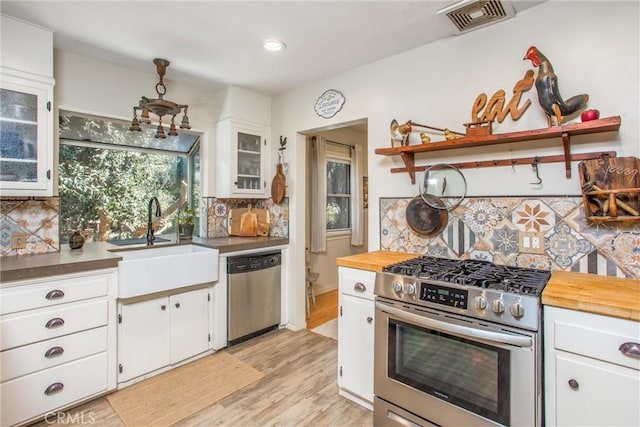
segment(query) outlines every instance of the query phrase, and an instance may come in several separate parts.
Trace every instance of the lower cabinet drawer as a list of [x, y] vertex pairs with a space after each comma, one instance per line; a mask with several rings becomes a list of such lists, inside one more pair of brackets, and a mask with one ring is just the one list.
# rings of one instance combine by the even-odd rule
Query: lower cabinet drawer
[[105, 299], [90, 302], [71, 304], [43, 310], [35, 310], [29, 314], [4, 316], [0, 322], [0, 350], [4, 350], [85, 330], [106, 325], [108, 320], [108, 303]]
[[0, 380], [3, 382], [44, 369], [53, 367], [107, 350], [107, 326], [97, 328], [12, 349], [0, 353]]
[[58, 280], [47, 280], [42, 283], [36, 283], [24, 286], [11, 287], [0, 290], [0, 314], [4, 315], [16, 312], [34, 309], [98, 297], [107, 295], [109, 282], [114, 274], [96, 274], [88, 276], [68, 277]]
[[345, 294], [363, 298], [370, 300], [374, 300], [374, 289], [376, 274], [377, 273], [373, 271], [359, 270], [346, 267], [339, 267], [339, 291], [341, 294]]
[[12, 380], [5, 382], [0, 386], [1, 402], [1, 426], [9, 426], [17, 424], [37, 416], [45, 415], [49, 412], [87, 397], [107, 390], [107, 353], [105, 352]]

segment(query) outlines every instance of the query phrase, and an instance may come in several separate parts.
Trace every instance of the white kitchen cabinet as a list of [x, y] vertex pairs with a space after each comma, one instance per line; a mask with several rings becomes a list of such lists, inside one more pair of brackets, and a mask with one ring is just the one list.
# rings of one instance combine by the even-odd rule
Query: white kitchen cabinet
[[0, 425], [9, 426], [26, 423], [53, 411], [59, 411], [116, 388], [116, 298], [117, 276], [115, 268], [30, 280], [3, 283], [0, 289], [0, 396]]
[[267, 170], [270, 154], [270, 146], [268, 142], [270, 127], [231, 118], [217, 122], [216, 129], [216, 197], [223, 198], [245, 197], [258, 198], [268, 198], [267, 185], [271, 180], [267, 178]]
[[372, 410], [373, 396], [373, 378], [374, 330], [374, 317], [375, 309], [374, 296], [375, 272], [343, 267], [339, 267], [339, 306], [338, 329], [338, 385], [340, 394], [367, 408]]
[[52, 196], [53, 190], [53, 116], [52, 110], [53, 84], [20, 77], [21, 73], [17, 72], [10, 74], [3, 71], [0, 75], [0, 187], [2, 196]]
[[547, 425], [568, 426], [601, 426], [605, 425], [628, 426], [640, 426], [640, 354], [631, 354], [640, 352], [640, 323], [633, 321], [554, 307], [544, 306], [545, 372], [545, 417]]
[[176, 363], [192, 356], [206, 351], [209, 347], [209, 294], [207, 288], [197, 290], [183, 293], [171, 296], [169, 301], [170, 307], [170, 331], [171, 347], [170, 352], [171, 356], [170, 363]]
[[124, 382], [177, 363], [208, 350], [210, 333], [209, 328], [209, 292], [207, 287], [194, 290], [130, 303], [119, 303], [119, 347], [118, 358], [119, 382]]
[[51, 30], [16, 19], [7, 15], [2, 15], [0, 29], [1, 58], [0, 63], [0, 192], [1, 196], [53, 196], [53, 85], [53, 34]]

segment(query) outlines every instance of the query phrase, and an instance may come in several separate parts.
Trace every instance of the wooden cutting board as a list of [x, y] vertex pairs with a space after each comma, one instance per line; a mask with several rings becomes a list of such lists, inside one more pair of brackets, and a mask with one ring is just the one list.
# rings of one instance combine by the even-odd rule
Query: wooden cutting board
[[[269, 211], [265, 209], [249, 208], [238, 208], [229, 210], [228, 219], [228, 234], [235, 236], [268, 236], [270, 227], [270, 216]], [[253, 217], [255, 214], [255, 222], [254, 224]], [[244, 228], [243, 225], [243, 217], [244, 219]]]

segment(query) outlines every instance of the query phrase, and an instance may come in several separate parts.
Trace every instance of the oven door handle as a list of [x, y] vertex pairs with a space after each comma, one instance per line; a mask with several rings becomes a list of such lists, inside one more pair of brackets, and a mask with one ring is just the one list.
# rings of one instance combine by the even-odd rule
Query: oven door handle
[[522, 347], [531, 347], [533, 343], [531, 337], [510, 335], [497, 332], [487, 331], [467, 327], [448, 323], [433, 319], [428, 318], [377, 302], [376, 307], [381, 310], [386, 312], [401, 320], [443, 332], [447, 332], [466, 337], [472, 337], [498, 343], [502, 343]]

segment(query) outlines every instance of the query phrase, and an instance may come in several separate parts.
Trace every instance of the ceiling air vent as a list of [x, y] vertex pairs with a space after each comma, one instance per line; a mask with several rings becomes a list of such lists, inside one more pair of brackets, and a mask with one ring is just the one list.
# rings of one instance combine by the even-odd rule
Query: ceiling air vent
[[492, 0], [462, 0], [437, 12], [438, 14], [446, 16], [453, 24], [459, 33], [461, 33], [477, 29], [515, 16], [515, 11], [512, 5], [508, 1]]

